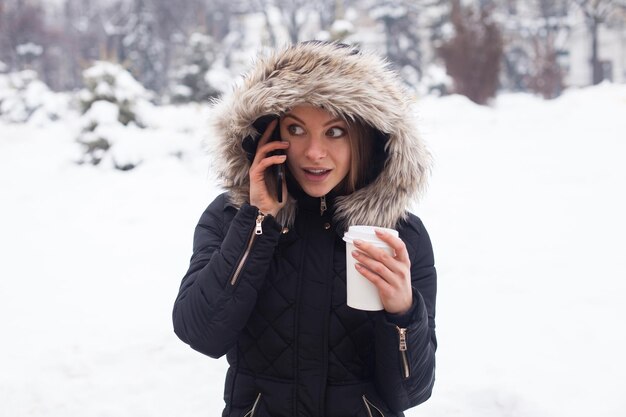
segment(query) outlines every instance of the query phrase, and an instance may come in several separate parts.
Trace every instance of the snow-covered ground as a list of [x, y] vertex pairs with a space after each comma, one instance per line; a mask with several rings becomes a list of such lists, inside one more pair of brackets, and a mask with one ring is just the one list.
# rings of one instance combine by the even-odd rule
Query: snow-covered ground
[[[422, 132], [435, 155], [436, 165], [428, 194], [415, 210], [427, 225], [433, 241], [439, 273], [437, 383], [432, 399], [407, 413], [411, 417], [620, 417], [625, 415], [626, 335], [623, 329], [626, 304], [620, 301], [626, 292], [626, 163], [626, 85], [607, 85], [571, 91], [553, 102], [517, 94], [500, 96], [492, 107], [479, 107], [461, 97], [425, 98], [419, 104]], [[200, 146], [206, 113], [196, 107], [151, 109], [151, 129], [138, 140], [150, 149], [144, 162], [131, 172], [75, 164], [79, 121], [70, 116], [51, 123], [11, 125], [0, 122], [0, 363], [0, 416], [99, 416], [132, 417], [220, 415], [225, 361], [208, 359], [180, 342], [172, 332], [171, 308], [190, 255], [193, 229], [201, 212], [218, 192], [206, 170], [209, 160]]]

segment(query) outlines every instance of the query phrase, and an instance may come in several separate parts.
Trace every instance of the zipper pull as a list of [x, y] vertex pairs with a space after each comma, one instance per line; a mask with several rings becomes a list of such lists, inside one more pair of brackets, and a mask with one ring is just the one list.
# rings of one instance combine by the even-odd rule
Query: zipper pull
[[406, 335], [407, 328], [400, 328], [396, 326], [398, 330], [399, 334], [399, 351], [403, 352], [407, 350]]
[[327, 210], [326, 197], [325, 195], [321, 197], [320, 206], [320, 216], [323, 216], [324, 212]]
[[400, 355], [402, 360], [402, 364], [404, 372], [404, 377], [405, 379], [409, 378], [411, 373], [409, 364], [407, 356], [407, 346], [406, 335], [407, 329], [396, 326], [399, 334], [399, 347]]
[[260, 212], [258, 213], [256, 220], [255, 233], [256, 235], [260, 235], [263, 233], [262, 228], [262, 223], [265, 217], [265, 215]]

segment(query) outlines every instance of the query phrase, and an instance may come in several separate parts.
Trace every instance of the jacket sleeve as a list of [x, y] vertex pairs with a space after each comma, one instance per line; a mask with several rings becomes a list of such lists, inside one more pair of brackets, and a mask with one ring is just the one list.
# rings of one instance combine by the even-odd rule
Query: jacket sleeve
[[437, 279], [431, 242], [428, 233], [419, 219], [415, 217], [408, 220], [417, 226], [419, 234], [406, 243], [411, 255], [411, 267], [413, 294], [413, 305], [406, 315], [381, 314], [376, 324], [376, 379], [378, 392], [389, 407], [395, 412], [403, 411], [427, 400], [431, 395], [434, 383], [435, 363], [435, 354], [437, 343], [435, 332], [435, 306]]
[[173, 319], [174, 331], [180, 339], [196, 350], [213, 358], [221, 357], [235, 344], [239, 334], [244, 327], [255, 305], [258, 292], [262, 285], [280, 235], [280, 227], [271, 216], [266, 216], [262, 221], [262, 234], [256, 235], [255, 230], [259, 213], [258, 209], [249, 205], [244, 205], [239, 209], [230, 222], [225, 221], [224, 194], [215, 200], [204, 212], [195, 230], [192, 255], [189, 268], [182, 281], [173, 309]]

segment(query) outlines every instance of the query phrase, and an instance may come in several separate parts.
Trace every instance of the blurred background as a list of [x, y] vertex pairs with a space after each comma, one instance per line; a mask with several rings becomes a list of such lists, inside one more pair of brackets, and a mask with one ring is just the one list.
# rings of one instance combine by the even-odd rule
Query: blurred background
[[[558, 97], [566, 87], [598, 84], [604, 80], [620, 83], [626, 81], [626, 2], [622, 0], [412, 0], [316, 0], [189, 0], [174, 2], [163, 0], [1, 0], [0, 5], [0, 73], [11, 74], [26, 70], [35, 71], [21, 77], [25, 84], [35, 77], [54, 91], [73, 91], [89, 85], [83, 72], [100, 60], [113, 63], [128, 71], [145, 88], [152, 93], [155, 102], [201, 102], [225, 92], [232, 80], [245, 71], [253, 55], [259, 50], [310, 39], [337, 40], [375, 50], [386, 56], [416, 93], [462, 94], [483, 105], [499, 91], [524, 91], [550, 98]], [[11, 110], [3, 96], [2, 117]]]
[[626, 0], [383, 0], [0, 0], [0, 365], [0, 416], [220, 416], [226, 362], [205, 357], [180, 342], [172, 332], [171, 309], [190, 256], [193, 231], [201, 212], [222, 190], [209, 169], [214, 157], [205, 148], [212, 139], [210, 101], [229, 91], [260, 51], [303, 40], [318, 39], [352, 43], [386, 56], [415, 99], [420, 131], [435, 160], [428, 194], [411, 209], [423, 219], [433, 242], [439, 278], [437, 309], [437, 380], [432, 398], [405, 415], [427, 417], [624, 417], [626, 413], [624, 390], [626, 335], [623, 331], [626, 285], [626, 163]]

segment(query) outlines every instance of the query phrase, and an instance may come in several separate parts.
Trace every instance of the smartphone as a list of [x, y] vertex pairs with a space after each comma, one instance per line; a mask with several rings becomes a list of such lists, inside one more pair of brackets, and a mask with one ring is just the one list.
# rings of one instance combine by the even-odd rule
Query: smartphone
[[[253, 126], [259, 134], [259, 136], [254, 142], [249, 138], [245, 138], [242, 144], [250, 160], [252, 161], [258, 144], [258, 139], [265, 131], [273, 119], [274, 120], [279, 118], [275, 115], [268, 115], [261, 117], [254, 122]], [[276, 186], [275, 193], [277, 200], [282, 203], [283, 201], [283, 185], [285, 178], [284, 164], [278, 164], [271, 167], [273, 179]], [[270, 136], [270, 141], [281, 141], [280, 132], [280, 127], [278, 123]], [[285, 154], [284, 150], [275, 150], [268, 155], [272, 156]]]

